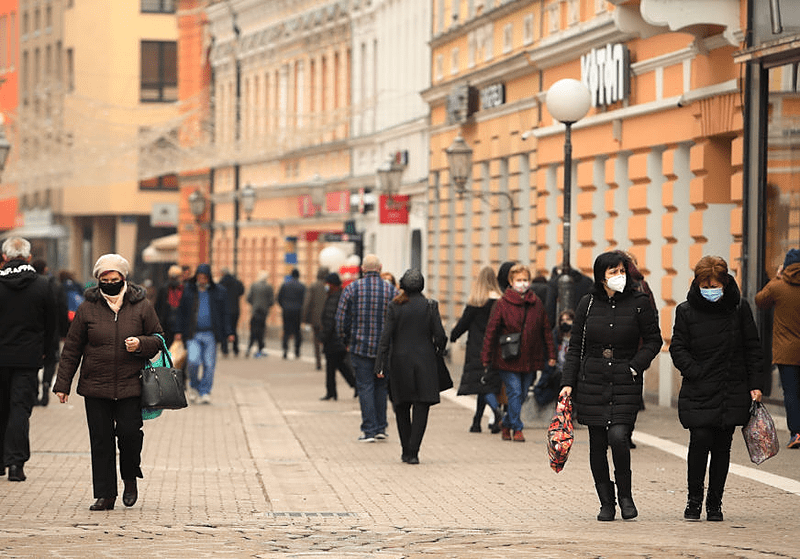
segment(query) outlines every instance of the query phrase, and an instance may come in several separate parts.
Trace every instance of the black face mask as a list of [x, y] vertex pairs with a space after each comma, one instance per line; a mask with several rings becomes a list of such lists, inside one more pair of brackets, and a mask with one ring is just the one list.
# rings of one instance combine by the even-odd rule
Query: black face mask
[[561, 332], [566, 333], [570, 332], [572, 328], [572, 323], [561, 323], [560, 326]]
[[101, 282], [99, 285], [101, 292], [107, 295], [112, 296], [118, 295], [122, 289], [124, 285], [124, 280], [119, 281], [106, 283]]

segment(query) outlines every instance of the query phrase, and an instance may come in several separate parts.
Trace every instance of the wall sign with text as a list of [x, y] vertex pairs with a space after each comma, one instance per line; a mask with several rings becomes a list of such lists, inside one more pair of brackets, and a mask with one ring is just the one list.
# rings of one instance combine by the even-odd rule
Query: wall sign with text
[[630, 61], [628, 47], [622, 44], [609, 44], [604, 47], [595, 49], [581, 57], [581, 74], [583, 83], [587, 86], [591, 94], [592, 106], [596, 107], [609, 105], [628, 98], [630, 86]]
[[481, 89], [480, 94], [481, 109], [485, 110], [500, 106], [506, 103], [505, 90], [505, 83], [499, 83], [490, 85]]

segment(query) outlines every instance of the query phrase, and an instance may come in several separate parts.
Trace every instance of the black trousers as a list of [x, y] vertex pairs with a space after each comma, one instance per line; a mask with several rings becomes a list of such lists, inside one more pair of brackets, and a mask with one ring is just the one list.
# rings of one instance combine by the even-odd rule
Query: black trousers
[[609, 468], [607, 454], [607, 450], [610, 446], [615, 470], [615, 477], [630, 476], [630, 447], [629, 443], [632, 426], [627, 424], [614, 424], [608, 427], [600, 426], [589, 426], [590, 458], [590, 467], [596, 484], [610, 481]]
[[402, 448], [403, 455], [417, 457], [426, 428], [429, 414], [430, 404], [426, 403], [415, 403], [406, 402], [394, 404], [394, 408], [398, 430]]
[[711, 457], [709, 469], [708, 493], [721, 500], [729, 468], [732, 439], [735, 429], [734, 425], [720, 428], [706, 427], [690, 428], [690, 439], [687, 460], [687, 478], [688, 492], [691, 497], [702, 500], [704, 483], [709, 453]]
[[348, 353], [346, 351], [334, 353], [325, 353], [326, 363], [326, 396], [337, 397], [336, 376], [336, 371], [339, 370], [347, 383], [351, 388], [355, 388], [355, 377], [353, 369], [348, 358]]
[[120, 474], [123, 480], [143, 477], [140, 467], [143, 436], [140, 397], [135, 397], [118, 400], [85, 397], [85, 406], [90, 438], [94, 497], [99, 498], [117, 497], [117, 487], [115, 439], [119, 449]]
[[298, 358], [300, 355], [300, 349], [302, 341], [301, 330], [301, 321], [300, 312], [284, 312], [283, 319], [283, 331], [282, 346], [284, 355], [288, 354], [289, 346], [289, 338], [294, 337], [294, 344], [295, 354]]
[[3, 466], [21, 466], [30, 459], [30, 452], [29, 433], [31, 412], [38, 395], [38, 369], [0, 367], [0, 451], [2, 452]]
[[[239, 340], [238, 336], [237, 327], [240, 315], [241, 314], [231, 314], [231, 325], [233, 333], [234, 339], [232, 343], [232, 348], [234, 355], [239, 356]], [[223, 355], [227, 356], [229, 353], [228, 340], [226, 336], [221, 343], [221, 351]]]

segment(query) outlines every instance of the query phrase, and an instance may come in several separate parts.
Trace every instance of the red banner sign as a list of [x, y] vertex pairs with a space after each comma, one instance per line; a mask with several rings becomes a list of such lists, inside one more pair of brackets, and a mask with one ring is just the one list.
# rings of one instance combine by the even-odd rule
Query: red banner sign
[[409, 195], [381, 195], [379, 199], [379, 223], [384, 224], [407, 224], [409, 217]]

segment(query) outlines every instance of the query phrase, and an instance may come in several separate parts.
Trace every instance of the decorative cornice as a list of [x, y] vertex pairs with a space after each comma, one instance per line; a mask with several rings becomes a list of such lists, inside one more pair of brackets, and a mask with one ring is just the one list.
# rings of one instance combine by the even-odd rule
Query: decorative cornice
[[635, 37], [635, 34], [623, 32], [619, 30], [610, 14], [606, 13], [590, 21], [553, 35], [543, 40], [534, 48], [527, 52], [529, 62], [538, 69], [546, 69], [579, 59], [581, 55], [596, 47], [610, 43], [625, 42]]
[[526, 52], [521, 52], [510, 57], [499, 60], [490, 65], [481, 67], [468, 74], [458, 76], [454, 79], [439, 83], [421, 92], [421, 96], [426, 103], [433, 104], [442, 103], [453, 88], [466, 83], [473, 86], [480, 87], [501, 81], [507, 81], [534, 71], [528, 61]]

